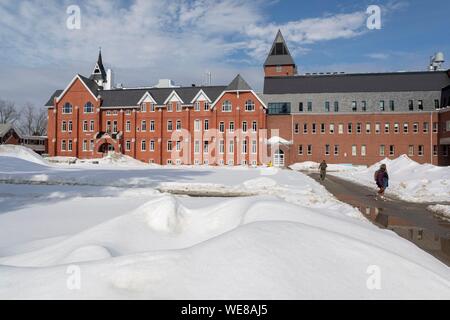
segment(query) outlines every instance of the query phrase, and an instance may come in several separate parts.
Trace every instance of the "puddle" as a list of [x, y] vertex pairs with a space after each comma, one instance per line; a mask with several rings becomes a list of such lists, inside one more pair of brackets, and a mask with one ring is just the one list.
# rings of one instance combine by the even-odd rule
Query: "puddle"
[[400, 236], [412, 242], [425, 251], [431, 254], [443, 262], [448, 266], [450, 266], [450, 223], [447, 221], [436, 216], [431, 213], [424, 212], [423, 214], [427, 214], [430, 218], [435, 220], [435, 227], [431, 226], [427, 228], [419, 225], [411, 220], [402, 218], [388, 213], [387, 209], [355, 205], [365, 217], [381, 228], [392, 230]]

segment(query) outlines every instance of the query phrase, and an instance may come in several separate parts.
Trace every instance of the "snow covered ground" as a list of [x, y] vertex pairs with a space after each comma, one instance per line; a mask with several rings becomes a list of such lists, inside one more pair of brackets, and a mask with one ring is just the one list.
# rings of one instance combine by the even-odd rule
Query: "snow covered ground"
[[[100, 299], [305, 299], [408, 299], [425, 298], [450, 299], [450, 269], [419, 248], [390, 231], [379, 229], [364, 219], [357, 210], [336, 200], [320, 185], [302, 173], [286, 170], [247, 168], [202, 168], [79, 164], [73, 165], [53, 165], [31, 161], [20, 152], [10, 152], [6, 156], [0, 155], [0, 222], [0, 298], [77, 299], [83, 298]], [[159, 192], [155, 188], [229, 191], [244, 190], [253, 196], [230, 198], [213, 198], [176, 196]]]
[[450, 202], [450, 167], [440, 167], [428, 164], [420, 164], [403, 155], [394, 160], [386, 159], [368, 168], [362, 168], [346, 171], [331, 172], [332, 175], [371, 187], [376, 188], [373, 176], [375, 171], [380, 167], [381, 163], [386, 163], [390, 179], [386, 194], [391, 194], [406, 201], [415, 202]]
[[450, 218], [450, 205], [432, 205], [428, 207], [428, 209], [441, 215], [445, 217]]

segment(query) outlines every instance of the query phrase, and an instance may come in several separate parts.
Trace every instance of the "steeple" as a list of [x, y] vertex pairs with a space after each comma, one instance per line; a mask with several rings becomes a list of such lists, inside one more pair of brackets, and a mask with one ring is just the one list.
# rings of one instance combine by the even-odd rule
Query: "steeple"
[[266, 77], [273, 76], [289, 76], [296, 75], [297, 71], [295, 63], [290, 53], [280, 29], [278, 31], [268, 56], [264, 64], [265, 74]]
[[107, 81], [107, 75], [103, 65], [102, 59], [101, 48], [100, 48], [97, 62], [91, 75], [90, 78], [98, 83], [96, 84], [102, 87], [103, 87], [103, 83]]

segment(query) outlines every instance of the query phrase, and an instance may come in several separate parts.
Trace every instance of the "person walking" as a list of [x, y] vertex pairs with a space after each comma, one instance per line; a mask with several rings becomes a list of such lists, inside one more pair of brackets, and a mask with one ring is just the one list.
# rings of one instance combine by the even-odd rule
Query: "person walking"
[[376, 171], [374, 176], [375, 180], [376, 183], [379, 189], [376, 198], [377, 200], [379, 195], [382, 200], [386, 200], [384, 196], [385, 191], [389, 184], [389, 176], [387, 170], [386, 164], [381, 164], [380, 169]]
[[321, 164], [319, 166], [320, 173], [320, 177], [321, 181], [324, 181], [326, 177], [326, 173], [327, 165], [325, 160], [323, 160]]

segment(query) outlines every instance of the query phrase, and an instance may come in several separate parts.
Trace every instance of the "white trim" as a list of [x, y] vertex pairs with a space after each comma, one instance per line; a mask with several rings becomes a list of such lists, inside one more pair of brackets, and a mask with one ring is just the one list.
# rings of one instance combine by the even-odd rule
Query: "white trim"
[[178, 100], [179, 101], [174, 101], [177, 102], [181, 102], [181, 104], [184, 104], [184, 102], [179, 96], [175, 90], [173, 90], [168, 97], [164, 102], [164, 106], [165, 105], [169, 102], [175, 102], [172, 100], [173, 96], [176, 96]]
[[[156, 105], [156, 102], [150, 93], [147, 91], [142, 97], [137, 104], [137, 106], [139, 106], [144, 102], [151, 102], [152, 103]], [[147, 98], [150, 98], [150, 100], [148, 101]]]
[[198, 100], [202, 94], [206, 99], [206, 102], [207, 100], [210, 104], [212, 102], [211, 100], [202, 89], [200, 89], [196, 96], [195, 96], [191, 102], [191, 104], [192, 104], [197, 101], [205, 101], [203, 100]]
[[[235, 93], [239, 94], [239, 92], [248, 92], [252, 93], [265, 109], [267, 109], [267, 107], [266, 105], [256, 93], [252, 90], [232, 90], [230, 91], [223, 91], [219, 97], [213, 102], [210, 108], [210, 110], [213, 110], [216, 105], [220, 100], [226, 93]], [[255, 112], [256, 110], [256, 105], [255, 107]]]
[[98, 100], [98, 99], [94, 94], [87, 86], [82, 79], [81, 79], [79, 74], [77, 74], [72, 80], [62, 93], [56, 98], [58, 103], [67, 92], [69, 89], [77, 79], [81, 81], [81, 82], [85, 87], [91, 94], [97, 102]]

